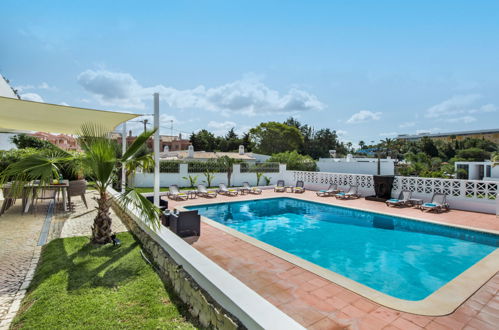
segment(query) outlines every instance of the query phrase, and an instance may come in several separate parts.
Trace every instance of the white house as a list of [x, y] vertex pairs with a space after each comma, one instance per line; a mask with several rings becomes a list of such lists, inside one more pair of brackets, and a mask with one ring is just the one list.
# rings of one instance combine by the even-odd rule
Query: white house
[[462, 179], [475, 180], [495, 181], [499, 181], [499, 166], [494, 167], [491, 161], [478, 162], [464, 161], [455, 162], [455, 171], [464, 170], [467, 174], [462, 174], [458, 173], [458, 178]]
[[[340, 173], [361, 174], [368, 174], [377, 175], [378, 161], [376, 158], [353, 158], [350, 153], [346, 158], [320, 158], [317, 164], [320, 172]], [[385, 159], [380, 159], [380, 175], [394, 175], [394, 167], [395, 160], [389, 157]]]
[[192, 145], [190, 145], [187, 150], [173, 151], [169, 151], [166, 147], [164, 152], [160, 152], [160, 159], [165, 160], [189, 160], [204, 161], [213, 160], [224, 156], [246, 162], [253, 163], [257, 163], [264, 162], [271, 157], [270, 156], [253, 153], [249, 153], [245, 152], [244, 146], [239, 146], [239, 152], [215, 152], [199, 151], [195, 151]]

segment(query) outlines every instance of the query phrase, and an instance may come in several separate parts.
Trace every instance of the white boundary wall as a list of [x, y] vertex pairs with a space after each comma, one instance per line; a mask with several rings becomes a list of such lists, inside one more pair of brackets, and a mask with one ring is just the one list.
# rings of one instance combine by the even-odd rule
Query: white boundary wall
[[[201, 173], [188, 173], [188, 164], [180, 164], [179, 173], [160, 173], [160, 187], [167, 187], [170, 185], [175, 184], [181, 187], [188, 187], [190, 182], [182, 177], [194, 176], [198, 176], [197, 184], [205, 184], [206, 177]], [[252, 185], [256, 185], [257, 178], [255, 173], [241, 173], [240, 166], [238, 163], [233, 168], [233, 172], [231, 178], [231, 186], [241, 186], [243, 182], [248, 182]], [[154, 173], [136, 173], [133, 181], [134, 187], [152, 187], [154, 180]], [[286, 173], [286, 165], [281, 164], [279, 167], [279, 172], [268, 173], [264, 173], [260, 181], [260, 186], [266, 185], [263, 176], [271, 177], [271, 184], [275, 184], [278, 180], [283, 178]], [[214, 178], [212, 182], [212, 186], [217, 186], [221, 183], [227, 184], [227, 173], [214, 173]]]
[[[412, 192], [414, 198], [420, 198], [426, 201], [430, 201], [434, 193], [443, 193], [447, 195], [447, 199], [451, 208], [470, 211], [497, 214], [499, 215], [499, 200], [498, 196], [499, 188], [499, 182], [491, 181], [465, 180], [412, 177], [395, 176], [394, 185], [391, 196], [397, 198], [401, 190], [408, 190]], [[359, 193], [363, 196], [374, 195], [374, 184], [372, 175], [317, 172], [293, 171], [288, 171], [284, 177], [286, 184], [293, 184], [298, 180], [304, 181], [306, 189], [317, 190], [327, 188], [330, 183], [336, 183], [339, 189], [348, 189], [350, 184], [359, 185]]]

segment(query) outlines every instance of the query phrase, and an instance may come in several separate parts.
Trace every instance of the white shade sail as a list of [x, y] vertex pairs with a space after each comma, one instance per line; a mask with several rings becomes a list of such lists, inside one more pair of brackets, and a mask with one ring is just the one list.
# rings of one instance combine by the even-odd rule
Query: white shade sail
[[22, 100], [6, 97], [0, 97], [0, 131], [4, 132], [23, 131], [38, 131], [54, 133], [76, 134], [84, 123], [95, 123], [112, 132], [119, 124], [142, 115], [127, 113], [97, 110], [44, 103]]

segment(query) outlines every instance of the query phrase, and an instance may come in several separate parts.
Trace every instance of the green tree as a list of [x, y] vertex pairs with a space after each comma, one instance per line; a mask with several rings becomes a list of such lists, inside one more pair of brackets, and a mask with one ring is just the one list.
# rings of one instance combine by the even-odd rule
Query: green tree
[[286, 151], [299, 150], [304, 142], [303, 137], [300, 131], [296, 127], [288, 126], [288, 125], [276, 122], [265, 122], [267, 123], [262, 123], [249, 131], [251, 140], [254, 144], [256, 152], [269, 155]]
[[280, 153], [274, 154], [268, 159], [268, 162], [278, 162], [287, 165], [287, 169], [291, 170], [308, 171], [317, 171], [317, 166], [314, 160], [309, 156], [301, 155], [294, 150], [292, 151], [288, 151]]
[[39, 138], [25, 134], [21, 134], [15, 135], [10, 138], [11, 142], [19, 149], [32, 148], [38, 149], [42, 149], [46, 148], [55, 150], [56, 149], [60, 149], [48, 141], [47, 141], [39, 139]]
[[459, 159], [460, 158], [470, 161], [482, 161], [486, 160], [490, 158], [490, 152], [488, 152], [482, 149], [478, 148], [469, 148], [467, 149], [459, 150], [456, 155]]
[[218, 143], [216, 138], [213, 133], [210, 132], [204, 129], [202, 130], [201, 130], [197, 133], [192, 133], [190, 137], [191, 144], [193, 145], [194, 149], [194, 150], [205, 151], [214, 151], [217, 147]]

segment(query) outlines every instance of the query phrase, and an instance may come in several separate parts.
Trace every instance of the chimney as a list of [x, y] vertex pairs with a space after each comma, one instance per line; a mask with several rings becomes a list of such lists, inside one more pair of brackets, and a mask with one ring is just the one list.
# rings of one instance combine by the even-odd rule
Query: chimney
[[129, 130], [129, 137], [132, 137], [132, 130]]
[[194, 147], [191, 145], [189, 145], [188, 150], [188, 158], [194, 158]]
[[239, 147], [239, 155], [244, 155], [245, 153], [244, 147], [245, 146], [241, 145]]
[[167, 145], [165, 145], [163, 149], [163, 152], [169, 152], [169, 146]]

